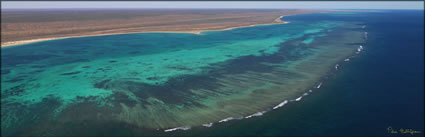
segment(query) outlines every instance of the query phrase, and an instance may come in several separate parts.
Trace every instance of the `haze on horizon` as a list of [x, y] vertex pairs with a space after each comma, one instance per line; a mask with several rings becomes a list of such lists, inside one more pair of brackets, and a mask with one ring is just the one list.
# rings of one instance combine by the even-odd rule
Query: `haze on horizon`
[[370, 2], [362, 1], [350, 1], [328, 2], [300, 1], [301, 2], [287, 1], [268, 2], [248, 1], [244, 2], [236, 1], [223, 2], [215, 1], [214, 2], [208, 1], [199, 2], [189, 1], [160, 1], [156, 2], [146, 1], [128, 1], [124, 2], [110, 1], [65, 1], [61, 2], [57, 1], [53, 2], [45, 1], [19, 1], [15, 2], [9, 1], [1, 1], [1, 9], [36, 9], [59, 8], [157, 8], [180, 9], [184, 8], [195, 9], [206, 9], [210, 8], [221, 9], [225, 8], [244, 9], [420, 9], [424, 9], [424, 1], [390, 1], [382, 2], [374, 1]]

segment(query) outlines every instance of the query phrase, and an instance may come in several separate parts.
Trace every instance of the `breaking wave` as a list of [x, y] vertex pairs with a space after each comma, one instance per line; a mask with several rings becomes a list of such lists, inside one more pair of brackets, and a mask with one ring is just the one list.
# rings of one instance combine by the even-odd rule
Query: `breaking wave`
[[268, 111], [260, 111], [262, 112], [258, 112], [251, 115], [245, 117], [245, 118], [249, 118], [257, 116], [261, 116]]
[[209, 123], [207, 124], [202, 124], [202, 126], [206, 127], [210, 127], [214, 124], [213, 123]]
[[276, 109], [281, 107], [288, 103], [288, 101], [286, 100], [282, 102], [274, 107], [272, 108], [275, 109]]
[[321, 81], [316, 87], [318, 89], [321, 87], [322, 83]]
[[239, 120], [245, 118], [243, 116], [240, 116], [236, 117], [229, 117], [222, 120], [218, 121], [219, 123], [226, 122], [232, 120]]
[[164, 132], [168, 132], [178, 130], [188, 130], [192, 128], [189, 126], [181, 126], [183, 127], [178, 127], [164, 130]]

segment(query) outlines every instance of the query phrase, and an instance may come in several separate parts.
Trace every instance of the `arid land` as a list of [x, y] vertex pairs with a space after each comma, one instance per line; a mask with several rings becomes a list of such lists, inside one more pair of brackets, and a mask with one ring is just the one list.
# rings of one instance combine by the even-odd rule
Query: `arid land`
[[2, 47], [54, 39], [62, 38], [103, 35], [146, 32], [173, 32], [194, 33], [198, 34], [202, 31], [211, 30], [223, 30], [232, 28], [265, 24], [288, 23], [280, 20], [281, 17], [290, 15], [320, 12], [329, 12], [321, 10], [277, 10], [255, 9], [210, 9], [206, 10], [196, 9], [106, 9], [36, 9], [26, 10], [10, 9], [1, 11], [1, 45]]

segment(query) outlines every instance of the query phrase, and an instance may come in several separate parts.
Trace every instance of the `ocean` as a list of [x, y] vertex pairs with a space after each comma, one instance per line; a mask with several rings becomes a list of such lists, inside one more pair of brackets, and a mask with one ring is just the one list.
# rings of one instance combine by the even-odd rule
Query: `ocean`
[[358, 12], [305, 14], [283, 17], [290, 24], [265, 25], [222, 31], [212, 31], [204, 32], [199, 35], [179, 33], [144, 33], [75, 38], [48, 41], [12, 47], [2, 48], [1, 87], [2, 99], [2, 136], [21, 135], [43, 135], [47, 136], [78, 135], [195, 136], [366, 136], [408, 135], [404, 133], [389, 133], [389, 129], [409, 129], [423, 132], [412, 135], [423, 136], [424, 128], [424, 84], [424, 37], [423, 10], [382, 10], [366, 12], [358, 10]]

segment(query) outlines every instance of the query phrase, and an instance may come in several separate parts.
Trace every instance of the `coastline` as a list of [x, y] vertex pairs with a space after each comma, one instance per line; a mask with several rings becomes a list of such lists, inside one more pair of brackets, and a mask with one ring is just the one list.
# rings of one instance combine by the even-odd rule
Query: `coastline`
[[132, 32], [112, 33], [95, 34], [83, 35], [70, 36], [58, 37], [41, 38], [25, 40], [14, 41], [1, 43], [1, 48], [16, 46], [38, 42], [61, 39], [72, 38], [84, 37], [97, 36], [116, 35], [125, 34], [144, 33], [187, 33], [199, 35], [203, 32], [208, 31], [222, 31], [235, 29], [237, 28], [252, 27], [260, 25], [264, 25], [283, 24], [287, 24], [290, 22], [286, 21], [282, 21], [281, 19], [286, 16], [280, 16], [273, 21], [274, 22], [262, 24], [257, 24], [247, 25], [232, 27], [217, 29], [208, 29], [194, 30], [190, 30], [184, 31], [186, 30], [178, 31], [148, 31]]

